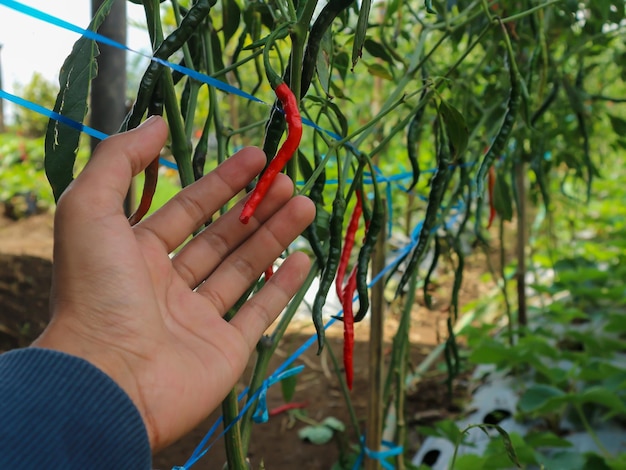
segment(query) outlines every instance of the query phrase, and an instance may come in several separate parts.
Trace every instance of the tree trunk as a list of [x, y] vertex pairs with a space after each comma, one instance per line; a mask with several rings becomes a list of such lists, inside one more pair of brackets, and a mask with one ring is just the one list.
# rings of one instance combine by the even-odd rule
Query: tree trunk
[[[98, 65], [98, 73], [92, 84], [91, 93], [90, 126], [109, 135], [117, 133], [126, 113], [126, 51], [103, 44], [99, 44], [100, 54], [97, 59]], [[126, 0], [119, 0], [114, 3], [108, 16], [99, 29], [99, 33], [122, 44], [126, 44], [127, 32]], [[126, 199], [124, 208], [127, 215], [131, 213], [133, 204], [132, 189]], [[91, 0], [92, 16], [104, 1], [102, 0]], [[100, 140], [92, 137], [91, 142], [92, 152]]]

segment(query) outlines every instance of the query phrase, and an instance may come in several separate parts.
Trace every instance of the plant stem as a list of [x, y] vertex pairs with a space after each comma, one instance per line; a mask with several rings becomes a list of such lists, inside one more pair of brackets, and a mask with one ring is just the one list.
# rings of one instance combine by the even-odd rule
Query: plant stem
[[[217, 143], [217, 160], [219, 166], [226, 158], [226, 137], [220, 111], [215, 88], [209, 85], [208, 89], [210, 104], [213, 114], [213, 121], [215, 129], [215, 135]], [[214, 63], [212, 55], [212, 41], [210, 28], [213, 28], [212, 24], [209, 24], [202, 38], [204, 48], [207, 73], [210, 75], [214, 73]]]
[[[527, 310], [526, 287], [525, 277], [526, 275], [526, 258], [525, 254], [526, 244], [526, 190], [524, 164], [518, 160], [515, 161], [515, 179], [517, 198], [516, 197], [517, 209], [517, 270], [516, 274], [517, 284], [518, 306], [518, 326], [523, 327], [527, 325]], [[523, 328], [521, 328], [519, 334], [522, 334]]]
[[[228, 466], [228, 470], [247, 470], [247, 465], [241, 440], [240, 429], [240, 423], [236, 421], [226, 433], [224, 437]], [[236, 389], [232, 389], [222, 403], [222, 411], [224, 422], [224, 428], [228, 427], [238, 415], [238, 402]]]
[[[384, 323], [384, 283], [378, 282], [371, 288], [371, 307], [369, 349], [369, 378], [368, 401], [368, 412], [366, 442], [367, 449], [379, 452], [382, 440], [383, 420], [382, 406], [383, 384], [383, 362], [384, 358], [383, 349]], [[372, 277], [383, 270], [385, 266], [385, 226], [383, 222], [373, 254], [372, 269]], [[378, 459], [366, 458], [365, 463], [365, 470], [377, 470], [381, 468], [381, 463]], [[383, 202], [383, 208], [387, 205]]]
[[[311, 267], [309, 273], [302, 286], [287, 307], [281, 316], [278, 325], [270, 337], [263, 336], [257, 345], [257, 357], [249, 385], [248, 400], [258, 389], [262, 384], [266, 375], [270, 360], [277, 346], [284, 334], [290, 322], [301, 304], [308, 289], [318, 273], [318, 267], [315, 261]], [[249, 445], [252, 427], [252, 417], [254, 413], [254, 406], [251, 406], [241, 419], [241, 434], [242, 438], [243, 452], [247, 454]]]
[[356, 436], [360, 438], [360, 431], [358, 419], [350, 397], [350, 392], [348, 389], [347, 384], [344, 378], [338, 361], [332, 347], [327, 347], [323, 350], [328, 352], [330, 358], [334, 368], [336, 376], [338, 377], [342, 393], [348, 409], [348, 413]]
[[[177, 163], [181, 185], [184, 187], [190, 184], [194, 181], [192, 165], [191, 164], [191, 149], [185, 134], [185, 130], [176, 95], [170, 68], [162, 71], [165, 108], [170, 129], [172, 153]], [[144, 6], [146, 14], [153, 50], [155, 50], [162, 41], [164, 37], [161, 23], [159, 1], [153, 0], [150, 2], [144, 2]]]
[[[396, 417], [396, 422], [395, 443], [402, 445], [406, 440], [406, 422], [404, 416], [404, 408], [406, 396], [405, 378], [407, 369], [409, 342], [409, 334], [411, 319], [412, 308], [415, 300], [415, 293], [419, 269], [416, 269], [412, 274], [409, 283], [409, 288], [397, 333], [393, 340], [394, 346], [395, 359], [399, 362], [394, 366], [395, 374], [395, 384], [396, 399], [395, 403]], [[405, 468], [403, 454], [399, 454], [396, 458], [396, 469], [401, 470]]]

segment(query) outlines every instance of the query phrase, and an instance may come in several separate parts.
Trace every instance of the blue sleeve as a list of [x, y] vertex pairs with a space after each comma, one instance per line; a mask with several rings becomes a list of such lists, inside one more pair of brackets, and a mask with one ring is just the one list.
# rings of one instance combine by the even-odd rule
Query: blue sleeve
[[146, 430], [139, 412], [125, 392], [108, 376], [85, 360], [56, 351], [34, 348], [27, 348], [0, 354], [0, 469], [20, 469], [105, 470], [118, 469], [147, 470], [151, 468], [151, 452]]

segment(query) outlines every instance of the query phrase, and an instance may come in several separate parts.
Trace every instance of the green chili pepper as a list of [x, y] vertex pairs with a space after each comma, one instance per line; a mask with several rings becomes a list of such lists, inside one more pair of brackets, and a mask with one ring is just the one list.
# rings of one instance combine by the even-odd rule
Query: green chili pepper
[[[327, 254], [325, 249], [319, 237], [317, 229], [318, 219], [322, 210], [318, 209], [316, 213], [316, 218], [306, 229], [305, 234], [318, 261], [318, 264], [322, 270], [325, 265]], [[326, 171], [324, 167], [313, 184], [313, 185], [308, 196], [316, 206], [323, 206], [323, 192], [326, 180]], [[314, 143], [314, 162], [317, 168], [321, 163], [322, 159]]]
[[401, 295], [410, 277], [413, 270], [417, 268], [425, 252], [433, 232], [445, 190], [450, 180], [449, 176], [450, 168], [449, 147], [446, 141], [445, 134], [440, 113], [436, 122], [437, 152], [437, 169], [432, 179], [426, 212], [418, 238], [417, 242], [405, 271], [401, 278], [396, 291], [397, 296]]
[[[383, 200], [377, 182], [374, 168], [369, 158], [363, 155], [367, 160], [371, 173], [372, 183], [374, 194], [373, 206], [370, 221], [366, 225], [366, 232], [364, 240], [358, 255], [357, 264], [357, 290], [359, 297], [359, 309], [357, 313], [354, 317], [354, 322], [358, 324], [365, 316], [369, 308], [369, 291], [367, 279], [368, 271], [372, 253], [381, 231], [385, 223], [385, 209]], [[363, 207], [367, 206], [363, 201]]]
[[426, 276], [424, 279], [423, 292], [424, 300], [425, 304], [428, 309], [432, 309], [432, 297], [428, 291], [430, 286], [430, 280], [438, 264], [438, 262], [441, 252], [441, 244], [439, 236], [435, 236], [433, 258], [430, 266]]
[[315, 297], [312, 310], [312, 319], [317, 332], [318, 348], [318, 355], [322, 350], [324, 345], [325, 337], [322, 309], [326, 301], [327, 296], [337, 271], [341, 255], [342, 247], [342, 230], [344, 214], [346, 209], [346, 205], [344, 197], [339, 184], [333, 204], [330, 221], [329, 240], [329, 248], [327, 258], [322, 272], [318, 290]]
[[510, 89], [506, 113], [502, 124], [493, 142], [487, 151], [481, 163], [476, 177], [477, 189], [477, 198], [476, 219], [475, 223], [476, 229], [476, 233], [480, 235], [481, 229], [482, 210], [484, 193], [484, 181], [489, 169], [505, 150], [508, 141], [511, 135], [517, 116], [521, 100], [521, 87], [517, 69], [514, 65], [515, 60], [508, 36], [505, 29], [503, 28], [508, 47], [509, 59], [510, 62], [509, 67]]
[[[182, 20], [180, 26], [163, 41], [154, 52], [154, 57], [158, 59], [166, 60], [175, 52], [180, 49], [193, 34], [198, 26], [208, 15], [211, 9], [216, 3], [217, 0], [198, 0], [193, 6]], [[138, 89], [136, 100], [131, 111], [126, 117], [122, 125], [121, 130], [127, 130], [137, 127], [143, 116], [148, 106], [155, 86], [163, 70], [164, 66], [157, 61], [151, 61], [146, 71], [143, 76]]]
[[[419, 155], [419, 142], [421, 131], [423, 117], [425, 113], [426, 105], [424, 104], [416, 110], [409, 124], [407, 134], [407, 149], [408, 157], [412, 170], [412, 181], [407, 190], [408, 191], [412, 190], [418, 182], [420, 176]], [[428, 91], [428, 89], [425, 85], [420, 97], [420, 102], [424, 100]]]

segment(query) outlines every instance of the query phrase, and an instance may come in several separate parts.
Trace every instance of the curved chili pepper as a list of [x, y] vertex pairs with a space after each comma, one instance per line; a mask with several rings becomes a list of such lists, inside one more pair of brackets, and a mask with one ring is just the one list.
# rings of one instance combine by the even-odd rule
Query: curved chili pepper
[[[128, 219], [131, 226], [135, 225], [146, 215], [150, 208], [153, 197], [155, 193], [158, 180], [159, 162], [158, 156], [144, 169], [144, 184], [141, 198], [136, 210]], [[156, 115], [163, 116], [164, 103], [162, 93], [162, 81], [159, 79], [153, 90], [148, 110], [148, 116]]]
[[324, 345], [325, 337], [322, 309], [326, 301], [328, 292], [336, 274], [342, 250], [342, 226], [345, 209], [345, 200], [339, 186], [333, 204], [333, 208], [329, 225], [329, 248], [326, 262], [323, 268], [319, 285], [313, 304], [312, 311], [312, 319], [317, 333], [318, 349], [318, 355], [322, 350]]
[[350, 275], [347, 283], [342, 292], [342, 298], [344, 334], [343, 357], [344, 366], [346, 377], [346, 382], [349, 389], [352, 390], [354, 369], [353, 365], [354, 341], [354, 324], [355, 320], [353, 312], [353, 298], [357, 283], [357, 270], [355, 265]]
[[366, 224], [366, 232], [362, 247], [359, 251], [357, 263], [357, 290], [359, 297], [359, 309], [354, 319], [355, 324], [359, 322], [365, 317], [369, 308], [369, 291], [367, 279], [368, 271], [372, 252], [385, 222], [385, 209], [378, 185], [373, 167], [369, 161], [374, 195], [373, 207], [370, 220]]
[[360, 191], [356, 191], [357, 198], [356, 203], [347, 229], [335, 281], [336, 285], [336, 292], [339, 299], [343, 305], [343, 297], [344, 293], [343, 288], [343, 283], [347, 268], [355, 241], [355, 236], [358, 229], [359, 220], [362, 214], [362, 197]]
[[247, 224], [249, 220], [264, 197], [276, 176], [284, 167], [298, 147], [302, 136], [302, 122], [298, 107], [297, 100], [287, 84], [283, 82], [278, 85], [275, 90], [276, 95], [283, 105], [288, 126], [288, 134], [287, 138], [261, 177], [244, 206], [240, 218], [241, 223]]
[[[194, 4], [183, 18], [178, 28], [169, 35], [163, 41], [154, 52], [153, 56], [157, 59], [167, 59], [175, 52], [180, 49], [196, 30], [199, 24], [208, 16], [211, 9], [216, 3], [216, 0], [200, 0]], [[139, 86], [136, 99], [131, 111], [126, 117], [121, 127], [121, 130], [126, 130], [134, 128], [138, 125], [145, 111], [148, 107], [154, 89], [165, 66], [157, 61], [151, 61], [142, 78]]]
[[[316, 211], [316, 218], [307, 228], [305, 232], [315, 256], [321, 269], [324, 268], [326, 260], [326, 252], [317, 231], [317, 221], [321, 211]], [[313, 184], [309, 196], [311, 200], [316, 206], [321, 203], [323, 206], [323, 192], [326, 180], [326, 171], [323, 167], [321, 172]], [[314, 142], [314, 161], [316, 166], [320, 165], [322, 160], [320, 155], [316, 148]]]
[[492, 165], [489, 170], [488, 177], [488, 189], [489, 203], [490, 213], [487, 228], [491, 227], [496, 215], [496, 212], [494, 200], [494, 191], [496, 176], [495, 170], [495, 166]]
[[396, 294], [398, 296], [402, 295], [404, 289], [409, 280], [414, 269], [417, 269], [431, 238], [445, 190], [449, 182], [450, 162], [448, 147], [445, 142], [445, 133], [442, 125], [438, 125], [438, 130], [434, 132], [437, 139], [437, 170], [431, 181], [431, 188], [429, 194], [426, 212], [419, 234], [417, 242], [409, 261], [397, 287]]
[[144, 184], [141, 199], [134, 213], [128, 219], [131, 226], [132, 226], [139, 222], [147, 213], [150, 208], [153, 197], [157, 186], [159, 166], [159, 158], [157, 157], [144, 169]]

